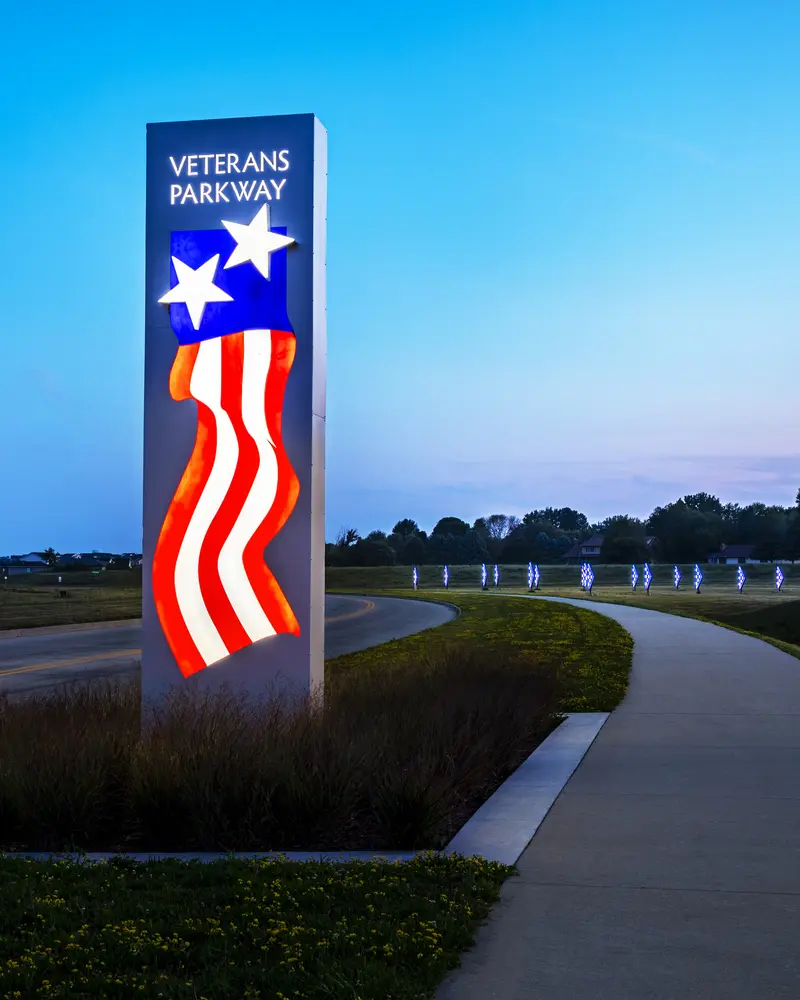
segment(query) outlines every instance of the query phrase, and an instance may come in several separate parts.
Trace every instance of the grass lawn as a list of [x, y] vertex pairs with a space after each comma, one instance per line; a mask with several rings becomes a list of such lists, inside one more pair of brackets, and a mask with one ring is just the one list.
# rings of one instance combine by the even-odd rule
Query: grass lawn
[[32, 574], [28, 577], [12, 577], [8, 582], [0, 582], [0, 630], [141, 618], [142, 606], [141, 571], [108, 571], [94, 578], [90, 573], [64, 573], [60, 585], [55, 574]]
[[145, 864], [124, 861], [98, 865], [0, 858], [0, 996], [5, 1000], [51, 998], [127, 1000], [131, 998], [187, 1000], [411, 1000], [433, 996], [436, 986], [473, 939], [511, 869], [481, 860], [431, 855], [400, 863], [362, 862], [340, 863], [226, 860], [210, 864], [167, 861]]
[[744, 592], [740, 594], [733, 588], [715, 584], [708, 586], [704, 583], [697, 594], [690, 585], [677, 591], [665, 588], [655, 589], [648, 595], [639, 587], [634, 595], [629, 587], [602, 586], [593, 588], [591, 596], [575, 587], [541, 589], [542, 596], [569, 597], [593, 602], [624, 604], [712, 622], [769, 642], [794, 656], [800, 657], [800, 599], [787, 593], [776, 593], [774, 589], [764, 585], [745, 586]]
[[332, 660], [325, 667], [333, 673], [372, 667], [384, 670], [394, 666], [402, 666], [446, 648], [454, 643], [487, 643], [498, 649], [513, 649], [528, 657], [531, 665], [555, 663], [564, 693], [560, 706], [562, 711], [611, 711], [625, 697], [632, 660], [633, 641], [622, 627], [611, 620], [571, 606], [496, 597], [490, 593], [442, 590], [438, 591], [399, 591], [392, 596], [429, 598], [451, 602], [460, 608], [461, 615], [446, 624], [406, 638]]

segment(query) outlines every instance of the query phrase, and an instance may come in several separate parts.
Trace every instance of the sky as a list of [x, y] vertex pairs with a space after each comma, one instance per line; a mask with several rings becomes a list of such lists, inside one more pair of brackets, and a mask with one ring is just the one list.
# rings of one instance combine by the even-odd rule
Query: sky
[[589, 0], [482, 3], [237, 3], [34, 3], [11, 11], [0, 75], [4, 106], [0, 148], [2, 327], [0, 451], [0, 554], [41, 548], [139, 551], [141, 544], [145, 129], [146, 122], [314, 112], [328, 129], [328, 372], [326, 524], [329, 539], [345, 524], [365, 533], [411, 516], [428, 530], [441, 515], [466, 518], [569, 504], [596, 520], [621, 512], [646, 517], [655, 506], [703, 489], [731, 502], [792, 504], [800, 481], [800, 183], [797, 95], [800, 91], [800, 6], [793, 2]]

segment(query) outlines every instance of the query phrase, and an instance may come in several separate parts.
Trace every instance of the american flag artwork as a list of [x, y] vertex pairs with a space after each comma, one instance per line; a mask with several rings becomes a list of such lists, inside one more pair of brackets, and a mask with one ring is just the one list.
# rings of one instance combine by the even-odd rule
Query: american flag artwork
[[188, 677], [259, 640], [279, 634], [300, 634], [299, 622], [278, 581], [264, 562], [264, 550], [290, 517], [299, 496], [299, 482], [282, 444], [282, 412], [286, 383], [295, 356], [296, 340], [287, 312], [287, 249], [294, 241], [283, 228], [270, 228], [269, 206], [264, 204], [247, 223], [221, 219], [217, 228], [170, 232], [170, 284], [159, 301], [169, 309], [170, 324], [179, 344], [169, 378], [169, 391], [175, 402], [193, 399], [197, 405], [197, 432], [193, 450], [163, 521], [152, 561], [153, 596], [161, 626], [183, 677]]

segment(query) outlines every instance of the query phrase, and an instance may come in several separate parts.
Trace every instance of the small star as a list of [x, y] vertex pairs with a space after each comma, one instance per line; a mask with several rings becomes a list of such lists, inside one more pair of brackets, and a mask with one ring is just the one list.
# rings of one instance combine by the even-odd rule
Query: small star
[[172, 261], [179, 282], [158, 301], [164, 304], [185, 303], [195, 331], [199, 329], [206, 303], [233, 301], [231, 296], [213, 283], [213, 281], [220, 255], [216, 254], [206, 262], [195, 269], [173, 256]]
[[268, 205], [264, 204], [249, 225], [224, 221], [223, 224], [238, 243], [224, 267], [226, 269], [250, 261], [263, 276], [269, 281], [270, 265], [270, 255], [275, 251], [283, 248], [295, 242], [294, 238], [271, 232], [270, 229]]

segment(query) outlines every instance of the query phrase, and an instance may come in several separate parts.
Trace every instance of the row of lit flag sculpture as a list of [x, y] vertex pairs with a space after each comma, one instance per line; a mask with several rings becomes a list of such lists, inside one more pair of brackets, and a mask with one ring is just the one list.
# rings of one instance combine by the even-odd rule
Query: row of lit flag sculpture
[[[594, 571], [589, 563], [581, 564], [580, 581], [581, 589], [591, 593], [594, 581]], [[539, 566], [528, 563], [527, 580], [529, 591], [538, 590], [541, 578]], [[642, 578], [645, 593], [649, 593], [653, 578], [653, 574], [649, 564], [644, 564]], [[694, 590], [699, 593], [703, 580], [703, 574], [698, 564], [694, 564]], [[737, 567], [737, 590], [742, 593], [747, 577], [742, 567]], [[631, 590], [635, 593], [640, 577], [636, 565], [631, 565]], [[781, 590], [784, 580], [784, 575], [780, 567], [776, 567], [775, 584], [777, 592]], [[678, 590], [682, 579], [682, 575], [677, 565], [673, 569], [673, 588]], [[487, 590], [489, 576], [486, 564], [481, 565], [481, 587]], [[449, 566], [444, 566], [443, 571], [443, 582], [445, 590], [449, 588], [450, 577]], [[493, 586], [499, 587], [500, 574], [498, 565], [493, 566]], [[414, 589], [417, 590], [419, 577], [417, 567], [413, 567], [412, 580]]]

